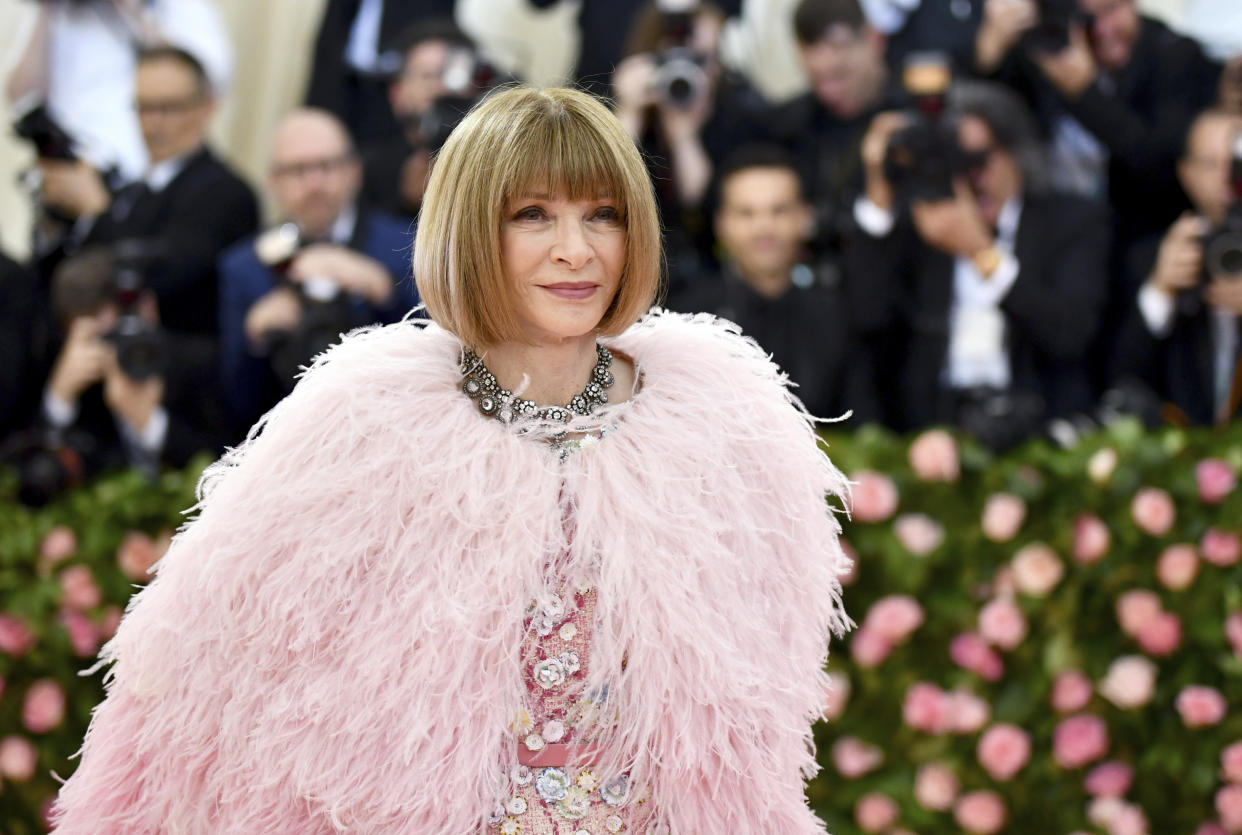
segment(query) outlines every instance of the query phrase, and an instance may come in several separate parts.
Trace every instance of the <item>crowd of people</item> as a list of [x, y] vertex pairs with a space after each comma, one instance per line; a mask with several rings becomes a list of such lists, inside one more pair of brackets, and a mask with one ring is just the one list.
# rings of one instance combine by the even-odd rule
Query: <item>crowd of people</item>
[[[1064, 443], [1120, 413], [1195, 426], [1229, 422], [1242, 415], [1242, 59], [1173, 31], [1128, 0], [903, 0], [801, 0], [791, 21], [809, 92], [777, 103], [720, 58], [721, 32], [741, 3], [636, 1], [584, 5], [577, 85], [605, 98], [644, 154], [665, 231], [667, 307], [729, 318], [775, 357], [811, 413], [908, 431], [934, 424], [958, 425], [998, 450], [1040, 434]], [[38, 208], [29, 262], [0, 259], [0, 457], [20, 468], [24, 500], [42, 502], [70, 483], [111, 468], [181, 466], [196, 452], [231, 446], [294, 385], [299, 368], [347, 329], [399, 320], [419, 303], [410, 267], [414, 225], [435, 153], [465, 109], [510, 78], [453, 20], [454, 4], [328, 0], [303, 106], [283, 116], [272, 140], [264, 184], [278, 223], [264, 228], [256, 191], [205, 141], [215, 107], [230, 87], [232, 50], [218, 10], [209, 0], [112, 0], [106, 3], [45, 3], [7, 88], [19, 132], [39, 155], [29, 183]], [[1240, 22], [1218, 1], [1221, 27]]]

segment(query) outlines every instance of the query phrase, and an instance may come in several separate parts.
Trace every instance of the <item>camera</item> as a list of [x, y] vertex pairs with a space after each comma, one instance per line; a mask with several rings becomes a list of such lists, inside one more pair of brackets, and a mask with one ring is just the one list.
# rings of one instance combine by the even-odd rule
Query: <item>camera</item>
[[433, 153], [439, 150], [466, 113], [489, 91], [501, 81], [501, 75], [496, 68], [481, 57], [474, 49], [464, 46], [459, 46], [451, 49], [445, 60], [441, 76], [442, 83], [447, 92], [434, 100], [428, 110], [418, 118], [418, 131], [426, 148]]
[[162, 248], [157, 242], [145, 239], [131, 239], [117, 242], [112, 248], [115, 264], [112, 299], [120, 312], [115, 326], [102, 338], [115, 346], [118, 364], [127, 377], [135, 381], [140, 381], [161, 375], [164, 370], [164, 338], [161, 330], [143, 317], [139, 310], [139, 303], [146, 284], [145, 276], [152, 266], [163, 257]]
[[1204, 267], [1209, 279], [1242, 280], [1242, 132], [1238, 132], [1231, 141], [1230, 186], [1233, 199], [1222, 223], [1208, 234], [1204, 241]]
[[0, 462], [13, 469], [17, 482], [17, 500], [27, 507], [41, 507], [48, 504], [61, 494], [84, 483], [86, 469], [85, 460], [96, 452], [95, 441], [87, 433], [71, 428], [65, 430], [49, 428], [30, 430], [15, 434], [6, 440], [0, 450]]
[[1092, 16], [1082, 11], [1078, 5], [1078, 0], [1038, 0], [1039, 23], [1025, 34], [1024, 41], [1027, 48], [1040, 52], [1055, 53], [1062, 51], [1069, 45], [1071, 27], [1082, 26], [1089, 30], [1093, 20]]
[[30, 142], [35, 146], [36, 154], [41, 158], [68, 161], [75, 161], [78, 157], [74, 150], [74, 142], [71, 136], [57, 123], [48, 110], [45, 103], [37, 98], [18, 103], [16, 110], [20, 114], [14, 123], [13, 129], [17, 136]]
[[294, 258], [306, 245], [297, 226], [292, 223], [285, 223], [260, 235], [255, 241], [255, 251], [259, 261], [272, 270], [297, 292], [301, 308], [301, 318], [292, 331], [272, 331], [266, 334], [261, 349], [268, 357], [272, 367], [284, 385], [291, 387], [301, 367], [340, 339], [341, 334], [354, 328], [358, 324], [349, 299], [331, 278], [313, 276], [296, 283], [287, 280], [287, 271]]
[[697, 0], [660, 0], [657, 4], [660, 19], [661, 43], [668, 45], [656, 55], [656, 68], [654, 91], [657, 98], [676, 108], [688, 108], [708, 95], [710, 86], [705, 68], [706, 58], [690, 48], [697, 5]]
[[953, 180], [966, 172], [966, 162], [960, 148], [954, 127], [944, 117], [947, 96], [952, 76], [948, 57], [942, 53], [912, 53], [906, 60], [903, 70], [903, 89], [914, 106], [907, 114], [907, 125], [895, 132], [890, 139], [884, 161], [884, 174], [902, 201], [940, 200], [953, 196]]

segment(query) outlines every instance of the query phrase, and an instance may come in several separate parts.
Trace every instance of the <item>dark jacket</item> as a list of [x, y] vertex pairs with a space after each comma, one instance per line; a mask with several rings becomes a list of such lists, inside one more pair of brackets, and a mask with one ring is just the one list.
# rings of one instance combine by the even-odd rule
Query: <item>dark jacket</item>
[[[1026, 195], [1013, 247], [1021, 269], [1016, 281], [999, 306], [1005, 318], [1013, 390], [1037, 394], [1044, 402], [1047, 417], [1088, 409], [1095, 399], [1086, 364], [1088, 349], [1096, 335], [1106, 294], [1108, 226], [1098, 206], [1073, 197]], [[907, 216], [901, 216], [888, 236], [875, 238], [858, 229], [847, 245], [845, 284], [855, 325], [872, 350], [890, 385], [882, 394], [890, 422], [905, 430], [953, 420], [951, 400], [941, 381], [948, 354], [954, 285], [954, 257], [924, 244]]]

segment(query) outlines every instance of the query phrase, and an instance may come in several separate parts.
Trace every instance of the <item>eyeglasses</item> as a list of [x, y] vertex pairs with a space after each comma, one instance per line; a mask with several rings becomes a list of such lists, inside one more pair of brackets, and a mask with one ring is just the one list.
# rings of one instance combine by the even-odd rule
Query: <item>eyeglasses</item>
[[977, 172], [986, 168], [990, 161], [992, 154], [998, 149], [994, 146], [987, 146], [982, 148], [962, 150], [962, 160], [967, 170]]
[[139, 100], [134, 103], [134, 108], [140, 116], [172, 116], [179, 115], [199, 107], [204, 101], [203, 96], [195, 96], [187, 98], [156, 101], [145, 101]]
[[274, 165], [272, 169], [273, 176], [283, 179], [301, 179], [311, 174], [316, 173], [323, 175], [329, 175], [337, 172], [354, 161], [355, 157], [351, 152], [334, 157]]

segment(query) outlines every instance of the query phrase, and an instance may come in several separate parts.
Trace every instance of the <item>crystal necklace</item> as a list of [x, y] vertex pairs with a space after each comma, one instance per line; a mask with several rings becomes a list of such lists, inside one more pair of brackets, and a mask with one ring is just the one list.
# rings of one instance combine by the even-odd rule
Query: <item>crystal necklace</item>
[[472, 349], [464, 348], [461, 366], [462, 375], [466, 375], [461, 387], [463, 392], [473, 400], [482, 414], [508, 424], [520, 418], [532, 418], [540, 420], [568, 423], [573, 415], [590, 415], [596, 406], [606, 403], [608, 399], [606, 389], [614, 384], [615, 379], [609, 368], [612, 362], [612, 353], [598, 342], [596, 348], [597, 361], [592, 370], [590, 379], [581, 393], [576, 395], [564, 406], [538, 406], [534, 401], [514, 396], [509, 390], [501, 388], [496, 378]]

